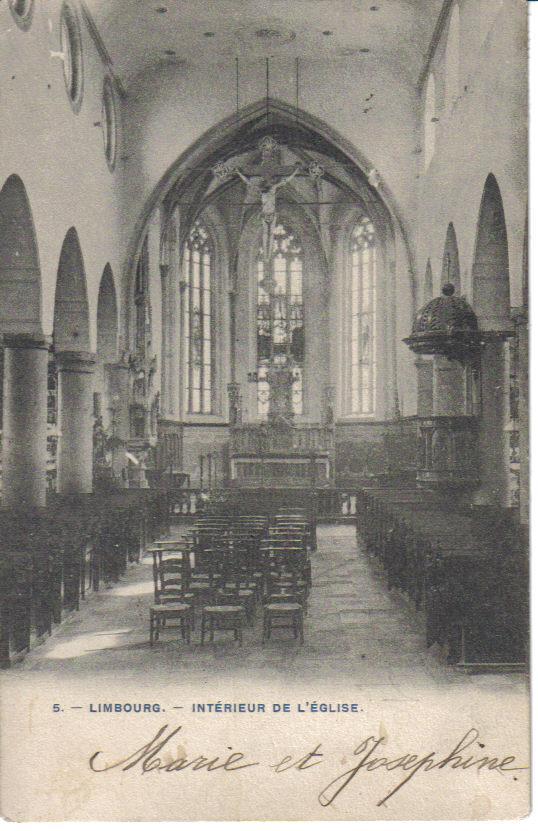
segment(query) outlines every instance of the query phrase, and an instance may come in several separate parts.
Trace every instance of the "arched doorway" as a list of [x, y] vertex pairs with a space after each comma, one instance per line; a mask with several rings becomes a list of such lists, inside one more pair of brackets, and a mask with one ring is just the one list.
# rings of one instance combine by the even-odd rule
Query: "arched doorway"
[[0, 332], [3, 336], [3, 354], [1, 360], [0, 386], [2, 392], [2, 501], [4, 506], [15, 508], [44, 505], [46, 497], [46, 423], [47, 359], [48, 345], [43, 335], [41, 320], [41, 280], [38, 249], [31, 208], [24, 184], [16, 174], [7, 179], [0, 192]]
[[481, 373], [481, 407], [480, 430], [481, 486], [475, 497], [481, 503], [506, 507], [514, 505], [518, 498], [518, 483], [510, 461], [514, 439], [511, 421], [511, 365], [513, 361], [513, 349], [512, 324], [510, 318], [510, 289], [508, 243], [504, 209], [501, 193], [495, 175], [489, 174], [485, 182], [478, 219], [472, 277], [473, 306], [482, 332]]
[[81, 247], [76, 229], [71, 227], [64, 238], [59, 260], [55, 298], [53, 343], [58, 375], [58, 418], [59, 434], [57, 472], [57, 489], [59, 493], [92, 493], [93, 419], [93, 380], [95, 357], [90, 351], [89, 314], [85, 271]]

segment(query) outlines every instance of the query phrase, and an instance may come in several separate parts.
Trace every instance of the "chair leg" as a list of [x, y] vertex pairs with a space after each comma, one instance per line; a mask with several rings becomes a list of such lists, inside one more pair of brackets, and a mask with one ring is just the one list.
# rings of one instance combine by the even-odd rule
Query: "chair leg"
[[150, 611], [150, 646], [152, 647], [154, 644], [154, 615], [152, 611]]
[[191, 627], [191, 620], [190, 615], [188, 612], [185, 621], [186, 643], [190, 645]]
[[210, 642], [213, 643], [214, 641], [215, 623], [214, 618], [215, 617], [211, 616], [210, 621]]
[[299, 626], [300, 640], [300, 644], [303, 645], [304, 643], [304, 633], [303, 620], [303, 616], [301, 612], [299, 615]]
[[205, 631], [205, 627], [206, 617], [202, 612], [201, 625], [201, 645], [204, 645]]

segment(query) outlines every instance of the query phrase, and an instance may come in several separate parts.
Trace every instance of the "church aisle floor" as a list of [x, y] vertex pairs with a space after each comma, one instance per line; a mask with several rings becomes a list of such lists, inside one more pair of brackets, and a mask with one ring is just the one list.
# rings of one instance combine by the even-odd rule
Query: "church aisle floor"
[[13, 680], [27, 681], [59, 672], [66, 679], [93, 681], [112, 677], [145, 688], [160, 682], [200, 685], [200, 689], [213, 689], [215, 681], [311, 685], [328, 682], [349, 692], [368, 689], [383, 701], [414, 701], [429, 690], [485, 688], [497, 695], [524, 693], [527, 683], [524, 674], [468, 674], [446, 666], [434, 649], [426, 650], [423, 626], [417, 614], [399, 595], [387, 592], [385, 580], [356, 543], [354, 528], [349, 525], [325, 525], [318, 528], [318, 550], [312, 555], [313, 583], [305, 625], [305, 646], [300, 646], [287, 631], [276, 632], [269, 644], [261, 644], [261, 612], [258, 608], [254, 627], [245, 626], [243, 647], [233, 641], [232, 633], [217, 633], [215, 644], [200, 645], [199, 613], [191, 646], [178, 641], [177, 631], [168, 633], [151, 649], [149, 645], [149, 610], [153, 589], [150, 557], [130, 567], [122, 580], [111, 588], [91, 596], [83, 606], [20, 663], [5, 674]]

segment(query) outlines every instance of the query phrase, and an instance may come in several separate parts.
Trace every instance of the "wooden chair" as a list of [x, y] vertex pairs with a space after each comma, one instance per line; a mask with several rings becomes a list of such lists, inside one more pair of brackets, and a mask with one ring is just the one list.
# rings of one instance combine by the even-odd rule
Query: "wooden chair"
[[272, 602], [264, 605], [263, 626], [263, 643], [270, 640], [273, 629], [292, 629], [294, 634], [295, 639], [299, 638], [301, 644], [304, 644], [303, 608], [300, 603], [283, 601], [284, 602]]
[[210, 642], [214, 642], [214, 635], [215, 631], [234, 631], [234, 639], [242, 645], [242, 633], [245, 613], [242, 604], [224, 604], [220, 605], [216, 603], [203, 607], [201, 621], [201, 644], [204, 645], [206, 632], [209, 632], [209, 638]]
[[[194, 628], [194, 609], [191, 603], [185, 601], [186, 599], [181, 592], [176, 592], [175, 595], [169, 594], [165, 601], [151, 605], [150, 610], [150, 646], [153, 646], [155, 642], [159, 640], [160, 633], [170, 621], [178, 621], [182, 639], [190, 644], [190, 638], [191, 632]], [[172, 627], [167, 627], [167, 631], [171, 628], [177, 629], [179, 627], [176, 626]]]

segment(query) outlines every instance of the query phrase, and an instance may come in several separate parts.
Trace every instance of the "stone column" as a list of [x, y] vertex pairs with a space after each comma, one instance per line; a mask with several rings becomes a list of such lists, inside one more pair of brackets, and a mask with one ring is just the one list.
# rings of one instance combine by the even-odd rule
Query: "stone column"
[[527, 317], [526, 309], [522, 308], [516, 316], [516, 323], [519, 349], [518, 349], [519, 421], [520, 482], [520, 521], [525, 524], [529, 524], [529, 382], [529, 343]]
[[484, 342], [481, 358], [481, 415], [479, 433], [479, 445], [481, 465], [481, 486], [475, 494], [473, 501], [478, 504], [506, 506], [508, 495], [508, 451], [505, 430], [506, 401], [505, 366], [506, 357], [504, 339], [501, 333], [484, 333], [482, 337]]
[[5, 334], [4, 339], [4, 381], [3, 404], [2, 467], [2, 503], [4, 507], [17, 508], [27, 508], [46, 505], [47, 419], [47, 377], [49, 344], [42, 334]]
[[58, 455], [58, 492], [63, 494], [82, 493], [91, 493], [93, 489], [93, 376], [96, 360], [94, 353], [65, 351], [57, 353], [59, 400], [59, 427], [60, 433]]
[[177, 419], [179, 415], [179, 384], [180, 378], [179, 355], [180, 321], [179, 303], [178, 276], [177, 268], [172, 265], [160, 264], [162, 297], [162, 388], [163, 416], [172, 419]]
[[424, 358], [425, 357], [418, 355], [415, 364], [417, 375], [417, 415], [420, 417], [427, 417], [432, 415], [433, 409], [433, 360]]
[[186, 365], [187, 359], [184, 332], [185, 317], [187, 313], [186, 306], [186, 293], [187, 283], [184, 279], [179, 282], [179, 320], [180, 330], [178, 350], [178, 379], [179, 387], [178, 391], [179, 411], [179, 418], [180, 422], [184, 422], [185, 413], [187, 405], [185, 401], [186, 373]]
[[432, 409], [434, 416], [460, 416], [465, 414], [465, 375], [463, 365], [458, 361], [441, 356], [435, 354], [433, 363]]
[[127, 443], [130, 437], [129, 386], [129, 366], [126, 361], [105, 365], [107, 397], [109, 412], [109, 433], [114, 441], [112, 452], [112, 466], [115, 478], [126, 483], [126, 475], [124, 471], [127, 466], [125, 452]]

